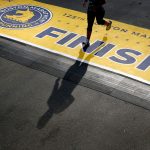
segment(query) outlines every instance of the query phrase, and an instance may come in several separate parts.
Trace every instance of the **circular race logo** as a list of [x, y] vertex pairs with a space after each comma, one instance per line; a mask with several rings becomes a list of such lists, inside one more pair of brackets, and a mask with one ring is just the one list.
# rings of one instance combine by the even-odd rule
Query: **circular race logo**
[[5, 28], [18, 29], [25, 28], [29, 28], [37, 26], [45, 23], [49, 21], [52, 17], [52, 12], [44, 8], [38, 6], [26, 5], [19, 5], [17, 6], [13, 6], [1, 9], [0, 10], [0, 27]]

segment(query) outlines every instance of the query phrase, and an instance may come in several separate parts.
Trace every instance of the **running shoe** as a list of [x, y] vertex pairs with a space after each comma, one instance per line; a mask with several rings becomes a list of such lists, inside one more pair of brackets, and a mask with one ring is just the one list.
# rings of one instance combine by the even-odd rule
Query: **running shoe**
[[112, 21], [109, 21], [109, 23], [106, 27], [106, 30], [110, 30], [112, 25]]
[[82, 46], [84, 51], [85, 52], [90, 45], [90, 43], [88, 42], [82, 42]]

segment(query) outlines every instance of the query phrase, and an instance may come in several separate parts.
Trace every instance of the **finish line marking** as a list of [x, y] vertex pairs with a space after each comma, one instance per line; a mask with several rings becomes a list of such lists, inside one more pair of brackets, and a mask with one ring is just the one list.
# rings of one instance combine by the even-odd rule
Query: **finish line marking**
[[[94, 66], [108, 70], [131, 78], [142, 82], [150, 85], [150, 30], [130, 25], [115, 21], [113, 21], [113, 26], [110, 31], [106, 31], [103, 26], [99, 26], [95, 24], [93, 28], [93, 34], [91, 38], [91, 45], [85, 53], [82, 49], [81, 43], [85, 40], [86, 28], [86, 14], [71, 10], [51, 5], [45, 4], [30, 0], [23, 2], [20, 0], [16, 0], [9, 2], [3, 1], [5, 0], [0, 0], [1, 3], [0, 8], [0, 36], [5, 37], [43, 49], [44, 50], [59, 54], [74, 59], [78, 59]], [[79, 52], [82, 50], [85, 60], [79, 56]], [[87, 55], [92, 55], [91, 59], [86, 60]]]

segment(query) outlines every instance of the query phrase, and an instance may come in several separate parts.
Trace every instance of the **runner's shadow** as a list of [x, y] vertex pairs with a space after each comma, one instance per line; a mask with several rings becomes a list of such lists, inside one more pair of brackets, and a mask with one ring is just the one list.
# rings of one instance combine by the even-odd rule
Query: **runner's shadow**
[[89, 55], [85, 58], [86, 62], [87, 63], [85, 63], [83, 58], [85, 54], [83, 51], [83, 49], [81, 49], [79, 53], [79, 57], [78, 58], [75, 62], [68, 70], [63, 78], [62, 82], [61, 80], [61, 84], [59, 87], [60, 82], [60, 78], [56, 79], [54, 87], [52, 93], [47, 102], [49, 108], [48, 109], [40, 118], [38, 122], [37, 127], [38, 129], [42, 129], [48, 122], [52, 117], [55, 114], [57, 114], [65, 110], [68, 106], [72, 104], [74, 100], [74, 98], [72, 95], [72, 93], [75, 88], [81, 80], [83, 76], [84, 76], [86, 72], [88, 67], [88, 63], [93, 56], [94, 58], [94, 55], [92, 54], [87, 54]]
[[104, 36], [103, 38], [104, 44], [99, 46], [99, 48], [98, 48], [91, 53], [86, 57], [84, 58], [85, 53], [83, 52], [86, 52], [86, 49], [82, 48], [79, 53], [78, 59], [75, 62], [68, 70], [63, 78], [62, 82], [61, 80], [61, 85], [59, 85], [60, 83], [60, 78], [56, 79], [54, 87], [52, 93], [47, 102], [49, 108], [48, 109], [40, 118], [38, 122], [37, 127], [38, 129], [42, 129], [48, 122], [52, 117], [55, 114], [57, 114], [63, 111], [67, 108], [73, 103], [74, 99], [74, 98], [72, 95], [72, 93], [75, 88], [79, 83], [85, 74], [87, 70], [88, 66], [88, 64], [92, 58], [93, 58], [96, 51], [97, 51], [104, 46], [105, 46], [107, 40], [107, 36]]

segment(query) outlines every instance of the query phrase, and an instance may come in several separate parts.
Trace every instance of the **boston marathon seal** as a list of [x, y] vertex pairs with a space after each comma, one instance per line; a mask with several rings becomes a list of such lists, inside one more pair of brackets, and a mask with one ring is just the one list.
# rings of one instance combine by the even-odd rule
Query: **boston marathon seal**
[[0, 27], [3, 28], [20, 29], [28, 28], [32, 28], [43, 24], [49, 21], [52, 17], [52, 12], [44, 8], [38, 6], [26, 5], [17, 5], [19, 6], [14, 6], [8, 7], [1, 9], [0, 10]]

